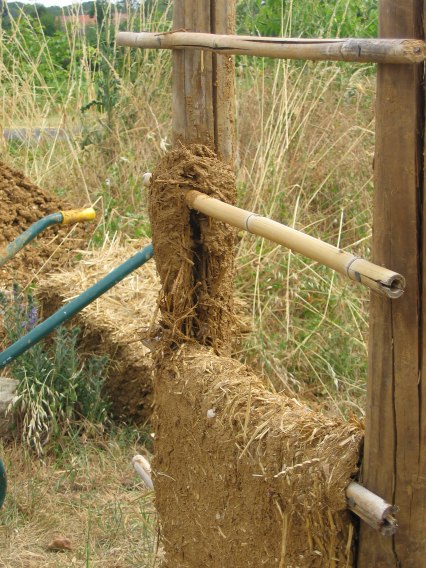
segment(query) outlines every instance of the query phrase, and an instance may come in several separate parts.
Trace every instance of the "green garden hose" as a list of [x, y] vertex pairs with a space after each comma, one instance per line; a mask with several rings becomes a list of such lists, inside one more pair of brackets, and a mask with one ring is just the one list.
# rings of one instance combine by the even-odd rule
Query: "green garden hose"
[[112, 271], [106, 276], [88, 289], [65, 305], [52, 315], [14, 343], [0, 354], [0, 368], [4, 367], [26, 351], [63, 323], [67, 321], [122, 280], [132, 272], [144, 264], [152, 258], [154, 253], [152, 244], [150, 244]]
[[19, 251], [43, 231], [52, 225], [59, 224], [65, 225], [94, 220], [97, 214], [93, 208], [85, 208], [87, 209], [63, 211], [51, 214], [37, 221], [5, 248], [0, 250], [0, 268], [9, 260], [15, 256]]

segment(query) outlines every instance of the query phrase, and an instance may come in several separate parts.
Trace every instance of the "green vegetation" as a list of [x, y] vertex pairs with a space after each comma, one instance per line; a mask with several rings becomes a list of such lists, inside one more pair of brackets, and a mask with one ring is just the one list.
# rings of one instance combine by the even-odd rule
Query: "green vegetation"
[[[82, 361], [77, 351], [78, 327], [68, 331], [63, 327], [59, 327], [52, 342], [45, 340], [38, 343], [11, 365], [12, 375], [19, 380], [16, 397], [12, 407], [17, 419], [17, 432], [24, 444], [36, 451], [38, 455], [42, 455], [44, 446], [49, 443], [51, 445], [64, 436], [80, 434], [87, 430], [88, 425], [105, 425], [108, 418], [108, 405], [103, 399], [102, 394], [103, 378], [107, 362], [106, 358], [92, 356]], [[0, 313], [8, 341], [12, 343], [35, 327], [39, 322], [39, 305], [30, 293], [23, 293], [16, 284], [10, 293], [0, 291]]]
[[305, 37], [309, 38], [322, 37], [377, 37], [377, 0], [361, 0], [357, 2], [350, 0], [307, 0], [303, 2], [295, 0], [286, 1], [280, 0], [249, 0], [238, 3], [239, 32], [252, 34], [257, 32], [259, 35], [272, 36], [286, 35], [292, 37]]

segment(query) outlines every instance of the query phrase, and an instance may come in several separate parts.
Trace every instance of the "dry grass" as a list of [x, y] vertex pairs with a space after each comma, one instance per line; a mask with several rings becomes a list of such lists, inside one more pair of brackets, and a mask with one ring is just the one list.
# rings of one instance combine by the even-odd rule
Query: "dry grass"
[[[71, 442], [58, 453], [58, 457], [48, 457], [37, 461], [22, 448], [14, 445], [8, 446], [0, 444], [0, 454], [5, 463], [8, 474], [9, 488], [6, 500], [0, 515], [0, 566], [7, 568], [51, 568], [77, 566], [115, 568], [155, 568], [158, 564], [160, 555], [157, 551], [157, 523], [152, 501], [152, 494], [145, 490], [131, 465], [131, 456], [145, 451], [140, 442], [122, 432], [114, 438], [89, 441], [85, 444]], [[57, 551], [48, 550], [48, 545], [57, 537], [67, 537], [71, 542], [71, 550]]]
[[[149, 262], [134, 271], [110, 290], [88, 306], [77, 316], [82, 324], [92, 332], [105, 333], [111, 336], [111, 341], [136, 347], [138, 356], [147, 353], [148, 349], [140, 349], [140, 341], [144, 336], [148, 337], [151, 329], [155, 328], [158, 296], [160, 285], [154, 262]], [[49, 275], [39, 284], [38, 292], [48, 303], [55, 297], [55, 304], [58, 298], [64, 303], [72, 300], [104, 277], [138, 252], [149, 243], [146, 239], [124, 245], [116, 238], [111, 241], [105, 240], [101, 249], [81, 251], [81, 258], [75, 267], [70, 270], [65, 268]]]
[[[357, 254], [368, 258], [371, 227], [372, 160], [374, 147], [373, 99], [374, 95], [373, 80], [364, 68], [352, 74], [343, 74], [339, 64], [306, 64], [302, 66], [293, 63], [279, 62], [261, 72], [247, 60], [239, 70], [245, 80], [239, 82], [240, 200], [245, 207], [271, 217]], [[268, 242], [243, 234], [239, 248], [239, 270], [238, 291], [252, 307], [252, 318], [255, 331], [242, 356], [270, 376], [278, 389], [289, 385], [324, 397], [323, 402], [336, 412], [362, 412], [365, 383], [368, 293], [314, 262]], [[242, 119], [250, 113], [250, 123]]]
[[[68, 75], [61, 81], [54, 79], [59, 70], [53, 67], [48, 38], [43, 35], [32, 37], [22, 31], [24, 25], [30, 25], [28, 17], [23, 14], [12, 26], [12, 41], [8, 41], [0, 29], [0, 91], [1, 95], [0, 122], [3, 128], [24, 127], [30, 129], [52, 126], [64, 128], [69, 134], [68, 139], [54, 138], [27, 139], [7, 146], [1, 137], [2, 149], [8, 156], [8, 161], [23, 171], [35, 182], [46, 188], [61, 192], [77, 202], [98, 201], [98, 208], [108, 215], [108, 204], [98, 199], [105, 188], [116, 197], [121, 197], [122, 187], [151, 167], [162, 151], [160, 147], [166, 143], [167, 122], [171, 106], [163, 95], [171, 81], [170, 52], [133, 52], [116, 49], [114, 38], [119, 27], [113, 20], [114, 4], [110, 3], [103, 26], [95, 32], [95, 48], [86, 39], [85, 29], [78, 25], [79, 9], [77, 3], [62, 47], [65, 57], [71, 58]], [[81, 108], [100, 97], [98, 90], [104, 88], [106, 83], [120, 96], [115, 103], [113, 117], [97, 113], [94, 107], [84, 112]], [[137, 22], [129, 19], [129, 25], [148, 30], [165, 29], [169, 24], [169, 11], [158, 19], [152, 18], [158, 3], [153, 1], [150, 12], [141, 12]], [[124, 201], [131, 206], [139, 205], [139, 200], [128, 194], [126, 186]], [[50, 71], [51, 80], [46, 82], [47, 71], [40, 73], [40, 60]], [[101, 64], [105, 74], [100, 78], [95, 73]], [[132, 164], [138, 155], [138, 168]], [[122, 76], [118, 76], [117, 68], [122, 69]], [[122, 61], [117, 63], [120, 53]]]

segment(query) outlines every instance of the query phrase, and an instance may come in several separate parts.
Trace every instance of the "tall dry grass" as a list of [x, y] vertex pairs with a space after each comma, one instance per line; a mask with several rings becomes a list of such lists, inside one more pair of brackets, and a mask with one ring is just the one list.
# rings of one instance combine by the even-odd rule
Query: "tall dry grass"
[[[279, 62], [260, 68], [251, 62], [242, 61], [238, 85], [239, 169], [238, 173], [240, 200], [244, 206], [362, 256], [369, 256], [372, 212], [371, 205], [374, 140], [374, 80], [367, 68], [345, 70], [339, 64]], [[313, 392], [327, 406], [337, 412], [361, 414], [365, 389], [368, 293], [316, 263], [265, 241], [244, 234], [239, 246], [239, 292], [249, 301], [255, 330], [241, 355], [264, 370], [277, 388], [294, 387]]]
[[[52, 41], [41, 33], [29, 33], [27, 29], [35, 26], [24, 13], [12, 23], [12, 31], [7, 34], [3, 29], [0, 38], [0, 89], [2, 104], [0, 120], [2, 128], [25, 128], [29, 130], [51, 126], [64, 129], [69, 135], [66, 139], [45, 137], [37, 140], [30, 136], [24, 140], [8, 144], [2, 139], [2, 151], [8, 162], [22, 170], [36, 182], [45, 187], [59, 192], [75, 202], [97, 202], [105, 191], [132, 207], [139, 204], [135, 187], [128, 193], [127, 181], [136, 178], [155, 162], [166, 143], [169, 130], [170, 104], [166, 95], [171, 80], [170, 52], [124, 52], [116, 48], [115, 39], [119, 23], [114, 17], [115, 7], [110, 3], [101, 27], [89, 30], [78, 23], [81, 7], [75, 3], [67, 28], [63, 32], [60, 48], [70, 58], [69, 69], [65, 81], [61, 70], [61, 81], [54, 81], [56, 69], [52, 61]], [[157, 17], [157, 3], [153, 2], [150, 12], [140, 11], [136, 16], [129, 6], [129, 27], [148, 30], [167, 29], [170, 23], [170, 10]], [[115, 92], [110, 93], [113, 109], [111, 116], [90, 105], [109, 89]], [[43, 74], [39, 69], [43, 61]], [[51, 66], [51, 74], [45, 69]]]
[[[5, 127], [63, 126], [72, 134], [65, 140], [55, 139], [2, 144], [3, 158], [18, 167], [39, 184], [62, 195], [75, 203], [97, 203], [101, 220], [94, 240], [99, 244], [108, 233], [119, 231], [134, 237], [150, 233], [140, 175], [151, 169], [168, 148], [171, 137], [171, 59], [169, 51], [118, 51], [114, 44], [115, 25], [112, 20], [112, 6], [105, 25], [111, 38], [105, 51], [100, 31], [95, 49], [89, 46], [76, 18], [66, 33], [70, 56], [80, 58], [71, 64], [65, 96], [57, 97], [59, 87], [43, 83], [37, 63], [48, 48], [47, 38], [27, 61], [31, 72], [23, 76], [19, 64], [28, 54], [18, 23], [14, 25], [13, 43], [0, 41], [0, 81], [3, 105], [0, 111], [0, 123]], [[269, 62], [237, 58], [238, 202], [244, 207], [269, 216], [368, 258], [371, 232], [372, 165], [374, 140], [374, 77], [369, 67], [350, 68], [334, 63]], [[274, 388], [296, 388], [338, 413], [362, 414], [365, 389], [368, 293], [306, 258], [249, 235], [242, 235], [238, 248], [237, 292], [250, 306], [253, 330], [238, 354], [269, 377]], [[83, 113], [80, 109], [96, 97], [100, 79], [97, 70], [101, 64], [118, 95], [110, 114], [91, 108]], [[143, 29], [167, 29], [170, 13], [155, 21], [151, 12], [138, 14], [139, 21], [130, 24]], [[3, 64], [7, 52], [16, 58], [16, 66]], [[291, 29], [290, 22], [283, 22], [283, 29]]]

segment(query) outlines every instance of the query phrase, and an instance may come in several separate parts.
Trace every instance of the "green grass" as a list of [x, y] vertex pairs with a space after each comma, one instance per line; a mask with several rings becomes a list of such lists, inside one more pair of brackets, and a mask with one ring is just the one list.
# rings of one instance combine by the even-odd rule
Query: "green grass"
[[[87, 426], [91, 424], [109, 424], [109, 403], [103, 399], [102, 390], [108, 362], [107, 357], [89, 356], [83, 360], [78, 353], [77, 342], [80, 330], [76, 328], [69, 330], [61, 325], [50, 339], [43, 339], [10, 364], [8, 371], [18, 382], [16, 393], [11, 410], [15, 419], [16, 433], [22, 443], [33, 450], [39, 457], [43, 455], [45, 448], [55, 443], [57, 439], [68, 435], [87, 434]], [[40, 307], [32, 292], [23, 292], [16, 283], [11, 290], [0, 290], [0, 315], [1, 329], [10, 345], [34, 329], [40, 321]]]

